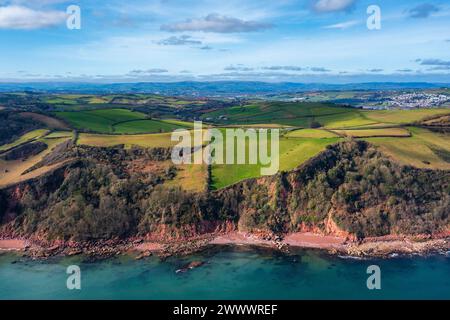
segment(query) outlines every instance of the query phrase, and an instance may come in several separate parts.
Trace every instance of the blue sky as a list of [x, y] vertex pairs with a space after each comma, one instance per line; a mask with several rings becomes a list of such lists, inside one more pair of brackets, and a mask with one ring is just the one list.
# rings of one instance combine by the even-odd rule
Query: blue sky
[[[206, 80], [240, 80], [322, 82], [337, 83], [379, 81], [415, 81], [450, 82], [450, 5], [448, 1], [384, 0], [377, 1], [355, 0], [237, 0], [218, 1], [206, 0], [193, 1], [179, 0], [102, 0], [98, 1], [32, 0], [0, 0], [0, 81], [39, 81], [46, 80], [112, 82]], [[81, 30], [69, 30], [66, 26], [66, 7], [77, 4], [81, 10]], [[368, 30], [366, 23], [368, 18], [367, 9], [370, 5], [378, 5], [381, 10], [381, 30]]]

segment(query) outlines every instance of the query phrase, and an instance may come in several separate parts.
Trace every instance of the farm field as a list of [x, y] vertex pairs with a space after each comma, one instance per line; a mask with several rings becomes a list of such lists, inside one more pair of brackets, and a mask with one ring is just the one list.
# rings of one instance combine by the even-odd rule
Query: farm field
[[387, 125], [384, 123], [369, 119], [362, 114], [359, 110], [355, 110], [354, 112], [350, 113], [339, 114], [333, 115], [324, 116], [316, 119], [316, 121], [324, 127], [328, 129], [338, 129], [358, 127], [362, 127], [378, 125]]
[[105, 95], [100, 95], [78, 94], [55, 94], [46, 96], [42, 100], [46, 103], [58, 105], [71, 105], [76, 106], [74, 105], [93, 104], [104, 104], [108, 103], [112, 100], [113, 96]]
[[360, 129], [356, 130], [356, 129], [350, 130], [352, 129], [342, 130], [334, 130], [337, 134], [348, 137], [360, 138], [367, 137], [408, 137], [411, 135], [409, 131], [404, 128], [397, 127], [395, 128], [371, 129]]
[[338, 135], [330, 131], [319, 129], [301, 129], [297, 130], [291, 131], [286, 134], [285, 135], [286, 138], [316, 138], [320, 139], [325, 138], [331, 138], [338, 137]]
[[[294, 169], [312, 157], [325, 150], [326, 146], [336, 143], [341, 139], [337, 137], [327, 138], [294, 138], [280, 137], [279, 166], [279, 171], [286, 171]], [[219, 189], [233, 184], [245, 179], [258, 177], [261, 176], [261, 169], [262, 165], [259, 163], [257, 164], [214, 164], [212, 167], [212, 189]], [[248, 143], [246, 146], [246, 154], [248, 159]], [[270, 140], [268, 143], [269, 155], [270, 153]], [[235, 144], [235, 149], [238, 147]]]
[[450, 113], [448, 109], [393, 110], [365, 110], [350, 108], [324, 103], [258, 103], [242, 106], [236, 106], [222, 110], [218, 110], [204, 114], [201, 119], [221, 125], [254, 125], [258, 124], [273, 125], [283, 125], [306, 128], [314, 126], [321, 126], [330, 129], [338, 129], [391, 126], [412, 123], [433, 116]]
[[450, 109], [416, 109], [414, 110], [385, 110], [367, 111], [363, 111], [362, 114], [368, 119], [378, 122], [382, 123], [399, 124], [406, 124], [416, 122], [432, 116], [450, 114]]
[[168, 132], [176, 129], [190, 127], [181, 121], [169, 120], [154, 120], [148, 119], [146, 114], [139, 112], [126, 109], [97, 109], [99, 110], [79, 111], [73, 111], [55, 112], [57, 116], [62, 118], [78, 130], [91, 131], [101, 133], [133, 134], [142, 133], [149, 133]]
[[174, 145], [177, 143], [171, 141], [171, 133], [153, 134], [125, 135], [114, 135], [96, 134], [80, 133], [76, 144], [87, 145], [105, 147], [109, 147], [117, 145], [125, 145], [125, 148], [130, 148], [134, 145], [147, 148], [154, 147], [169, 147]]
[[145, 114], [124, 109], [102, 109], [98, 110], [69, 112], [56, 112], [55, 114], [65, 120], [77, 129], [94, 131], [104, 133], [113, 133], [113, 125], [119, 122], [134, 120], [141, 120], [146, 118]]
[[49, 139], [64, 138], [72, 138], [74, 134], [70, 131], [55, 131], [50, 133], [45, 136], [45, 139]]
[[[342, 114], [352, 114], [356, 112], [356, 109], [345, 108], [328, 104], [314, 103], [261, 103], [249, 105], [232, 107], [224, 110], [220, 110], [209, 113], [207, 113], [201, 117], [205, 120], [212, 119], [217, 121], [221, 124], [275, 124], [302, 127], [309, 127], [313, 121], [321, 117]], [[218, 120], [221, 116], [226, 118], [226, 120]]]
[[426, 129], [412, 127], [408, 128], [412, 134], [412, 137], [406, 138], [365, 138], [365, 140], [379, 147], [380, 150], [395, 160], [405, 165], [411, 165], [420, 168], [424, 168], [450, 170], [450, 134], [445, 134], [432, 132]]
[[[226, 128], [280, 128], [280, 171], [292, 170], [322, 151], [329, 145], [339, 142], [346, 138], [362, 139], [372, 143], [389, 156], [403, 164], [421, 168], [450, 169], [450, 140], [448, 134], [438, 133], [412, 126], [423, 119], [450, 114], [449, 109], [391, 110], [364, 110], [345, 107], [328, 103], [298, 103], [253, 101], [243, 106], [229, 106], [204, 113], [195, 113], [195, 118], [199, 117], [205, 122], [204, 126], [216, 127], [222, 130]], [[30, 141], [43, 141], [50, 147], [38, 155], [19, 163], [1, 163], [0, 169], [7, 170], [7, 176], [3, 171], [2, 183], [16, 179], [21, 180], [28, 177], [20, 174], [26, 169], [39, 161], [53, 146], [74, 136], [74, 132], [68, 128], [67, 124], [80, 131], [76, 143], [80, 145], [107, 147], [123, 145], [127, 148], [135, 146], [150, 148], [175, 146], [179, 141], [171, 141], [171, 131], [182, 128], [192, 129], [193, 122], [174, 119], [150, 119], [154, 111], [140, 105], [149, 100], [172, 104], [179, 109], [191, 102], [172, 98], [137, 94], [132, 96], [124, 95], [64, 95], [50, 96], [52, 103], [64, 105], [74, 111], [54, 111], [57, 118], [34, 112], [22, 112], [22, 116], [31, 118], [43, 123], [48, 129], [31, 131], [9, 145], [0, 146], [0, 152]], [[211, 169], [211, 189], [219, 189], [245, 179], [261, 176], [261, 165], [218, 165], [214, 164]], [[177, 165], [177, 177], [164, 183], [170, 186], [182, 186], [184, 190], [197, 191], [205, 190], [208, 173], [207, 165]], [[117, 103], [130, 103], [124, 109]], [[64, 100], [77, 101], [69, 104]], [[38, 174], [40, 169], [30, 175]]]
[[19, 145], [36, 139], [44, 136], [50, 131], [46, 129], [38, 129], [29, 132], [23, 135], [12, 143], [1, 146], [0, 147], [0, 152], [8, 150], [15, 147]]
[[[175, 187], [180, 186], [183, 190], [195, 192], [201, 192], [207, 190], [208, 176], [208, 172], [207, 174], [208, 166], [205, 164], [185, 164], [181, 165], [177, 165], [177, 174], [174, 179], [166, 182], [165, 183], [166, 186]], [[195, 152], [202, 152], [202, 148]]]
[[46, 136], [37, 140], [43, 142], [47, 145], [47, 149], [36, 155], [29, 158], [24, 161], [20, 160], [7, 161], [0, 159], [0, 187], [26, 180], [39, 176], [57, 167], [63, 163], [59, 163], [54, 165], [41, 167], [26, 174], [23, 174], [26, 170], [40, 162], [44, 156], [51, 152], [54, 147], [63, 142], [67, 140], [67, 138], [60, 138], [46, 139]]
[[177, 129], [182, 129], [187, 127], [185, 126], [179, 125], [172, 122], [167, 122], [163, 120], [151, 120], [141, 120], [122, 122], [113, 125], [113, 132], [119, 134], [130, 134], [147, 133], [170, 132]]

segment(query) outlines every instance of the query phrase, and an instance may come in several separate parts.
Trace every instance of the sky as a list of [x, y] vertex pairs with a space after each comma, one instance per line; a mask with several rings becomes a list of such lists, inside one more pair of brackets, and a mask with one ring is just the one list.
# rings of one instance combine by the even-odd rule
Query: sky
[[[450, 83], [450, 2], [446, 0], [369, 0], [229, 0], [225, 1], [205, 0], [80, 0], [0, 0], [0, 82], [60, 81], [95, 82], [186, 81], [190, 80], [201, 81], [234, 80], [279, 82], [338, 83], [396, 81], [418, 81]], [[373, 4], [379, 8], [380, 28], [369, 28], [367, 23], [375, 21], [372, 9]], [[74, 5], [80, 9], [80, 20], [71, 14]], [[77, 20], [81, 23], [79, 29], [68, 28]]]

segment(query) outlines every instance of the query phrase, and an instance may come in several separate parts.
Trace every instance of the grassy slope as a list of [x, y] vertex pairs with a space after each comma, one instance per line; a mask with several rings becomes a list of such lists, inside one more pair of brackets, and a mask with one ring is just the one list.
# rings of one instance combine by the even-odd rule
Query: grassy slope
[[365, 140], [370, 142], [379, 147], [385, 153], [401, 163], [406, 165], [410, 165], [421, 168], [440, 169], [450, 170], [450, 163], [437, 154], [435, 150], [440, 150], [444, 152], [450, 153], [450, 135], [432, 132], [426, 129], [410, 127], [409, 129], [413, 136], [409, 138], [366, 138]]
[[[238, 124], [274, 124], [295, 126], [302, 127], [309, 127], [312, 121], [318, 122], [324, 127], [332, 129], [339, 129], [348, 128], [397, 125], [415, 122], [424, 118], [436, 115], [450, 113], [448, 109], [393, 110], [387, 111], [383, 110], [379, 111], [374, 111], [346, 108], [323, 103], [287, 103], [276, 102], [272, 103], [262, 103], [243, 106], [238, 106], [203, 114], [202, 119], [212, 118], [212, 120], [225, 125]], [[219, 116], [225, 116], [228, 120], [219, 120]]]
[[[357, 128], [399, 125], [414, 122], [433, 115], [449, 113], [448, 109], [413, 110], [409, 111], [400, 110], [388, 111], [367, 111], [328, 106], [324, 104], [297, 103], [285, 104], [274, 104], [254, 105], [230, 108], [226, 113], [222, 110], [207, 114], [205, 117], [217, 117], [223, 114], [228, 118], [227, 122], [241, 123], [271, 123], [286, 124], [296, 126], [308, 126], [313, 119], [318, 122], [326, 128]], [[387, 138], [368, 138], [367, 140], [380, 146], [383, 150], [401, 160], [419, 167], [448, 168], [448, 164], [436, 155], [428, 145], [432, 141], [424, 141], [425, 135], [423, 131], [413, 133], [413, 137], [405, 138], [410, 133], [402, 128], [381, 128], [377, 130], [370, 129], [362, 130], [349, 130], [338, 132], [353, 136], [394, 136]], [[280, 170], [289, 170], [298, 166], [324, 149], [327, 145], [337, 142], [339, 138], [333, 138], [334, 134], [324, 130], [309, 129], [291, 131], [280, 139]], [[221, 188], [247, 178], [260, 176], [260, 165], [214, 165], [212, 172], [213, 188]], [[429, 132], [429, 139], [436, 134]], [[443, 143], [438, 143], [437, 148], [441, 148]], [[430, 166], [424, 163], [431, 162]]]
[[[430, 116], [449, 113], [448, 109], [373, 111], [343, 108], [319, 103], [262, 103], [241, 107], [235, 107], [208, 113], [202, 119], [224, 115], [229, 119], [223, 124], [249, 125], [253, 124], [284, 125], [308, 127], [313, 120], [328, 128], [357, 128], [366, 130], [345, 130], [351, 136], [383, 135], [404, 135], [404, 128], [385, 128], [377, 130], [367, 129], [380, 126], [392, 126], [411, 123]], [[419, 167], [449, 169], [449, 164], [436, 151], [450, 152], [449, 137], [418, 128], [409, 128], [413, 135], [409, 138], [366, 138], [364, 139], [377, 145], [385, 152], [400, 162]], [[99, 110], [76, 112], [64, 112], [58, 113], [71, 118], [77, 125], [97, 131], [111, 133], [115, 129], [121, 133], [134, 133], [143, 130], [160, 130], [153, 120], [144, 120], [145, 114], [124, 109], [104, 109]], [[341, 140], [328, 131], [313, 129], [290, 131], [280, 139], [280, 170], [291, 170], [321, 151], [328, 145]], [[109, 146], [124, 144], [128, 147], [135, 145], [146, 147], [166, 147], [176, 144], [170, 141], [170, 133], [157, 134], [112, 135], [92, 134], [80, 134], [78, 144]], [[213, 165], [213, 187], [220, 188], [246, 178], [260, 176], [260, 165]], [[180, 168], [179, 175], [172, 183], [179, 183], [193, 190], [203, 189], [203, 177], [206, 173], [206, 166], [191, 165]], [[179, 127], [189, 127], [190, 124], [174, 120], [167, 120], [162, 122], [167, 130]]]
[[51, 152], [52, 149], [57, 145], [67, 140], [67, 138], [52, 138], [48, 139], [44, 137], [37, 140], [43, 142], [47, 144], [47, 149], [40, 153], [24, 161], [20, 160], [8, 161], [0, 160], [0, 187], [15, 183], [39, 176], [51, 170], [60, 164], [56, 164], [51, 166], [45, 166], [38, 169], [32, 171], [26, 174], [22, 175], [23, 172], [36, 164], [42, 160], [44, 156]]
[[410, 132], [403, 128], [398, 127], [394, 128], [373, 129], [343, 130], [335, 130], [335, 132], [341, 135], [349, 137], [387, 137], [385, 136], [394, 137], [406, 137], [410, 136]]
[[169, 147], [174, 145], [177, 143], [171, 141], [171, 133], [153, 134], [125, 135], [115, 135], [93, 134], [88, 134], [80, 133], [78, 140], [78, 144], [107, 147], [116, 145], [123, 144], [127, 147], [131, 147], [133, 145], [144, 147]]
[[[327, 145], [333, 144], [340, 140], [339, 138], [292, 138], [280, 137], [279, 164], [279, 171], [287, 171], [293, 169], [325, 149]], [[247, 164], [243, 165], [239, 164], [216, 164], [212, 166], [212, 187], [215, 189], [219, 189], [235, 183], [244, 179], [257, 177], [261, 176], [261, 164], [258, 163], [253, 165]], [[248, 154], [248, 143], [246, 146], [246, 154]]]
[[331, 138], [339, 136], [332, 132], [326, 130], [316, 129], [301, 129], [299, 130], [295, 130], [290, 132], [285, 135], [285, 137], [290, 138]]
[[220, 116], [225, 116], [228, 120], [219, 122], [222, 124], [275, 124], [303, 127], [309, 127], [311, 122], [321, 117], [348, 113], [353, 114], [357, 110], [318, 103], [279, 103], [263, 103], [244, 106], [238, 106], [208, 113], [202, 116], [203, 119], [209, 118], [216, 119]]
[[146, 115], [139, 112], [135, 112], [125, 109], [102, 109], [100, 110], [69, 112], [56, 112], [56, 115], [64, 119], [77, 129], [85, 129], [103, 133], [113, 133], [113, 124], [117, 123], [117, 122], [134, 120], [145, 119]]
[[[183, 164], [181, 165], [177, 165], [177, 174], [175, 178], [166, 182], [164, 185], [174, 187], [181, 186], [184, 190], [188, 191], [199, 192], [205, 191], [207, 186], [207, 164]], [[200, 148], [197, 152], [202, 152]], [[172, 163], [169, 159], [169, 163], [172, 164]]]
[[62, 138], [67, 137], [73, 137], [73, 132], [69, 131], [55, 131], [45, 136], [46, 139]]
[[56, 115], [63, 118], [77, 129], [94, 131], [100, 133], [136, 134], [141, 133], [149, 133], [168, 132], [177, 129], [190, 127], [191, 125], [182, 121], [170, 120], [154, 120], [146, 119], [147, 116], [143, 113], [139, 112], [135, 112], [127, 109], [101, 109], [97, 110], [70, 112], [57, 112]]
[[23, 135], [18, 139], [12, 143], [1, 146], [0, 147], [0, 151], [5, 151], [14, 147], [32, 140], [35, 139], [39, 138], [45, 135], [50, 131], [46, 129], [37, 129], [39, 130], [34, 130], [27, 133]]
[[177, 129], [181, 129], [186, 127], [173, 123], [169, 123], [165, 121], [159, 120], [138, 120], [136, 121], [122, 122], [113, 126], [114, 133], [125, 134], [151, 133], [166, 132], [170, 132]]
[[450, 114], [450, 109], [416, 109], [414, 110], [391, 110], [369, 111], [364, 111], [362, 114], [367, 118], [379, 122], [394, 124], [406, 124], [415, 122], [431, 116], [441, 115], [446, 114]]

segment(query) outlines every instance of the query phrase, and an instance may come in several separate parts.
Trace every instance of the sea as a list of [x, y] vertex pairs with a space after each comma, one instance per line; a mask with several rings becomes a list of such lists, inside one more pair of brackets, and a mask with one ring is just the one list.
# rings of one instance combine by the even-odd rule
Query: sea
[[[153, 300], [168, 299], [290, 299], [450, 299], [450, 252], [425, 256], [394, 256], [383, 259], [363, 259], [346, 256], [331, 255], [323, 251], [299, 249], [286, 254], [264, 248], [241, 246], [214, 246], [193, 255], [181, 257], [173, 257], [163, 260], [156, 256], [138, 260], [128, 254], [101, 260], [94, 260], [86, 256], [56, 257], [45, 260], [33, 260], [16, 253], [0, 253], [0, 299], [114, 299], [149, 299]], [[377, 287], [368, 285], [368, 281], [373, 284], [373, 266], [378, 270]], [[192, 261], [203, 262], [201, 266], [190, 269], [185, 267]]]

